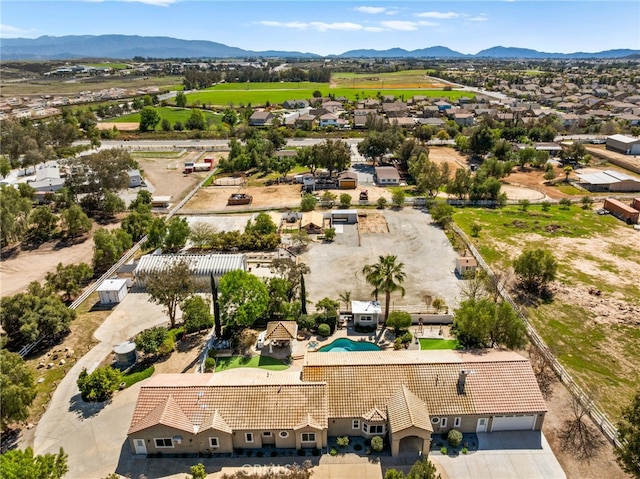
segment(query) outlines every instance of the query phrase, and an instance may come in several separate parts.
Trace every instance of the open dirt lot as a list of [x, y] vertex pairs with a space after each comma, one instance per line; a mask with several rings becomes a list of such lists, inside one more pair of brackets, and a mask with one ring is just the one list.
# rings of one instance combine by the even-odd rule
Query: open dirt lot
[[[359, 240], [355, 225], [343, 225], [343, 233], [338, 233], [334, 244], [312, 243], [307, 251], [298, 259], [310, 267], [311, 272], [306, 279], [306, 288], [310, 299], [315, 302], [325, 297], [336, 298], [346, 290], [351, 292], [351, 298], [355, 300], [366, 300], [371, 298], [371, 287], [366, 283], [362, 274], [362, 266], [375, 263], [380, 255], [395, 254], [404, 265], [406, 276], [404, 284], [406, 293], [403, 298], [399, 292], [392, 295], [392, 305], [416, 312], [426, 309], [425, 296], [442, 297], [450, 308], [456, 306], [459, 300], [460, 282], [453, 273], [456, 255], [443, 231], [431, 224], [429, 215], [413, 209], [405, 208], [399, 211], [387, 210], [376, 214], [383, 215], [389, 229], [382, 227], [383, 233], [361, 233]], [[379, 225], [383, 225], [382, 221], [374, 221]]]
[[434, 162], [439, 164], [446, 163], [448, 164], [452, 175], [455, 174], [455, 171], [460, 168], [468, 168], [468, 161], [466, 157], [462, 155], [455, 149], [446, 147], [429, 147], [429, 159]]

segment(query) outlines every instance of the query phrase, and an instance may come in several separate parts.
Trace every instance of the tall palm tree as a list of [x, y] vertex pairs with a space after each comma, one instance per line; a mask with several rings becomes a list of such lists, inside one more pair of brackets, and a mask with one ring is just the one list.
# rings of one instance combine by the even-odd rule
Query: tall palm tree
[[391, 293], [397, 291], [401, 292], [403, 298], [405, 294], [405, 289], [401, 286], [406, 278], [406, 274], [403, 270], [404, 266], [403, 262], [397, 262], [397, 256], [393, 255], [387, 255], [385, 256], [380, 256], [376, 264], [364, 266], [362, 271], [365, 276], [365, 280], [374, 288], [372, 294], [377, 301], [379, 293], [385, 293], [385, 304], [384, 319], [386, 323], [389, 311]]
[[339, 300], [345, 303], [345, 308], [346, 310], [350, 310], [351, 295], [351, 291], [347, 290], [343, 291], [345, 292], [340, 293], [339, 298]]

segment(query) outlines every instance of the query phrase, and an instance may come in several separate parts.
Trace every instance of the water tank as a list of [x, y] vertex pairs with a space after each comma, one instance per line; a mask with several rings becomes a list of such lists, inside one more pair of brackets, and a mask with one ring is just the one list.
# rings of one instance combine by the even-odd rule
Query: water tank
[[134, 364], [136, 362], [137, 356], [136, 346], [135, 342], [130, 341], [126, 341], [118, 345], [114, 348], [114, 352], [116, 357], [116, 366], [121, 367], [127, 367]]

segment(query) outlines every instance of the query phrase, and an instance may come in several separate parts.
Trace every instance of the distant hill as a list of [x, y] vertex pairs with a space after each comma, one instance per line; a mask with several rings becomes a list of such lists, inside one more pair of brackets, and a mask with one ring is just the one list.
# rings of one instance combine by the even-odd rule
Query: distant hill
[[[34, 39], [3, 39], [0, 48], [0, 57], [4, 60], [56, 60], [82, 58], [130, 59], [136, 56], [154, 58], [242, 58], [250, 56], [260, 57], [321, 58], [317, 54], [292, 51], [252, 51], [209, 41], [175, 39], [170, 37], [150, 37], [119, 35], [86, 35], [57, 37], [45, 36]], [[466, 55], [443, 46], [435, 46], [411, 51], [400, 48], [393, 48], [385, 50], [361, 49], [348, 51], [331, 57], [372, 58], [528, 58], [534, 59], [553, 58], [569, 59], [574, 58], [622, 58], [640, 54], [640, 50], [620, 49], [593, 53], [581, 52], [567, 54], [541, 52], [530, 49], [498, 46], [481, 51], [474, 55]]]

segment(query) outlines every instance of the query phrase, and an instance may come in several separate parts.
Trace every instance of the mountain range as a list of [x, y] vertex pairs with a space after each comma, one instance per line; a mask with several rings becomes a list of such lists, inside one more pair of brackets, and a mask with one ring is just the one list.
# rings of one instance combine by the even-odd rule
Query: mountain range
[[[322, 58], [322, 56], [309, 52], [283, 51], [251, 51], [211, 41], [185, 40], [168, 37], [150, 37], [119, 35], [64, 36], [58, 37], [44, 36], [34, 39], [19, 38], [11, 39], [3, 39], [0, 48], [0, 57], [4, 60], [56, 60], [86, 58], [130, 59], [134, 57], [157, 58], [241, 58], [250, 56], [259, 57], [304, 58]], [[410, 51], [400, 48], [381, 50], [361, 49], [348, 51], [338, 55], [328, 55], [334, 58], [497, 58], [560, 59], [595, 58], [622, 58], [632, 55], [640, 55], [640, 50], [620, 49], [597, 52], [555, 53], [541, 52], [530, 49], [498, 46], [483, 50], [473, 55], [466, 55], [443, 46], [434, 46]]]

